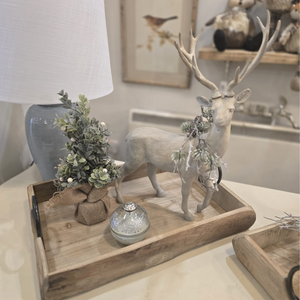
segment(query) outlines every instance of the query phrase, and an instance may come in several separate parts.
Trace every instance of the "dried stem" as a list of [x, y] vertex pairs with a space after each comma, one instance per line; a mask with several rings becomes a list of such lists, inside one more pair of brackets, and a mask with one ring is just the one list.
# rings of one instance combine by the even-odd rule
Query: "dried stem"
[[267, 219], [275, 222], [279, 224], [281, 224], [280, 228], [285, 228], [289, 230], [300, 232], [300, 216], [294, 216], [285, 212], [285, 216], [281, 217], [275, 216], [276, 219], [273, 219], [265, 217]]

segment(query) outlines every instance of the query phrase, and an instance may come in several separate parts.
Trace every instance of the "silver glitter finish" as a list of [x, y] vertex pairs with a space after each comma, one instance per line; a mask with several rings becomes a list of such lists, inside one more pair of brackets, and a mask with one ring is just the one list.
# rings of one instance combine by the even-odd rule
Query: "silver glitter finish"
[[135, 243], [144, 239], [150, 226], [149, 218], [145, 209], [141, 206], [131, 202], [129, 202], [119, 206], [112, 214], [110, 220], [110, 227], [112, 235], [121, 243], [127, 245]]
[[125, 211], [130, 212], [131, 212], [137, 209], [137, 205], [136, 204], [132, 202], [127, 202], [129, 203], [124, 203], [122, 207]]

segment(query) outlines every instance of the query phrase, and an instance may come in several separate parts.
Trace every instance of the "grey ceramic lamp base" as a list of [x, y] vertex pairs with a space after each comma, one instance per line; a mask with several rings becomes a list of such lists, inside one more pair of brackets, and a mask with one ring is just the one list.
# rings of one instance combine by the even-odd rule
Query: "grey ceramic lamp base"
[[30, 150], [34, 160], [42, 176], [43, 180], [49, 180], [54, 179], [57, 171], [55, 168], [59, 163], [59, 158], [63, 158], [67, 153], [65, 149], [65, 144], [68, 138], [63, 135], [59, 127], [53, 128], [56, 115], [63, 118], [66, 111], [60, 103], [56, 105], [33, 105], [28, 110], [25, 119], [25, 126], [27, 139]]

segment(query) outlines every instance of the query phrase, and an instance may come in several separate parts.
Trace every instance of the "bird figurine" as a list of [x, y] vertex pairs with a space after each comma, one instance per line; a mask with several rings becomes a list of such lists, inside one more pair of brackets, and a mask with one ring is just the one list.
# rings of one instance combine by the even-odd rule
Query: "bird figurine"
[[144, 18], [146, 19], [147, 23], [148, 26], [155, 31], [156, 31], [166, 22], [170, 20], [173, 20], [178, 18], [177, 16], [173, 16], [168, 18], [162, 18], [154, 17], [150, 15], [145, 15]]

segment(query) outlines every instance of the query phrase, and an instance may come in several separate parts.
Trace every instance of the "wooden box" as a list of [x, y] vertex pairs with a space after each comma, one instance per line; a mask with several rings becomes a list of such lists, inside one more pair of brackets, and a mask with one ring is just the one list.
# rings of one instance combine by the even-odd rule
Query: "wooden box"
[[[196, 213], [196, 207], [204, 198], [205, 194], [199, 182], [195, 181], [192, 187], [189, 199], [189, 208], [196, 220], [192, 222], [184, 221], [181, 209], [181, 180], [177, 174], [169, 173], [162, 173], [157, 176], [160, 184], [167, 194], [166, 198], [157, 198], [148, 177], [132, 179], [140, 175], [134, 175], [127, 181], [122, 183], [122, 191], [126, 201], [133, 201], [141, 205], [147, 210], [151, 225], [146, 237], [143, 241], [129, 246], [123, 246], [114, 239], [110, 231], [110, 220], [91, 226], [85, 226], [75, 221], [74, 216], [75, 206], [60, 206], [48, 209], [44, 206], [55, 191], [52, 181], [35, 184], [28, 187], [28, 192], [30, 205], [32, 209], [32, 195], [36, 196], [38, 202], [44, 242], [38, 237], [34, 224], [32, 224], [36, 253], [38, 274], [42, 299], [52, 299], [58, 300], [90, 290], [126, 275], [146, 269], [169, 260], [195, 247], [247, 230], [254, 222], [256, 217], [254, 210], [224, 185], [219, 184], [219, 191], [215, 193], [210, 205], [201, 213]], [[111, 197], [111, 214], [118, 206], [113, 197], [115, 192], [113, 187], [109, 188]]]
[[[286, 286], [286, 279], [290, 270], [295, 266], [299, 265], [299, 233], [295, 231], [289, 230], [284, 228], [280, 228], [280, 224], [273, 224], [246, 234], [240, 234], [233, 239], [233, 247], [238, 258], [242, 263], [274, 300], [290, 300]], [[296, 272], [293, 281], [294, 292], [299, 296], [299, 287], [300, 283], [299, 272]]]

